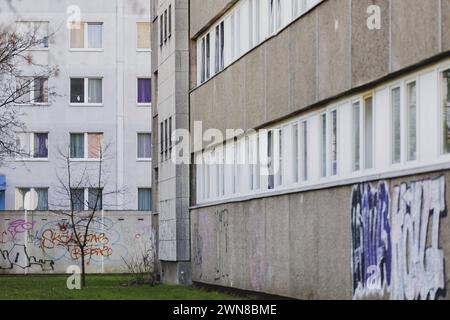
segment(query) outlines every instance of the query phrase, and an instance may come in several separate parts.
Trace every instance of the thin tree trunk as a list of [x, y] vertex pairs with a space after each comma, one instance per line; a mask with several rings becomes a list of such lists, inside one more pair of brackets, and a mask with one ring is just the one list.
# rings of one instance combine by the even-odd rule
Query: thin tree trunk
[[81, 279], [82, 288], [84, 288], [86, 285], [86, 281], [85, 264], [85, 259], [84, 250], [83, 248], [81, 255], [82, 270]]

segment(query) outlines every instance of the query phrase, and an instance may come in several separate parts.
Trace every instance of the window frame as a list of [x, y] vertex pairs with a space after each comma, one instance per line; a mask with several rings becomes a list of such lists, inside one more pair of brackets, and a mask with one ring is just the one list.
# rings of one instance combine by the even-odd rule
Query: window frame
[[[405, 124], [404, 109], [403, 107], [405, 103], [404, 94], [404, 89], [401, 83], [397, 83], [389, 86], [389, 133], [390, 131], [389, 139], [390, 143], [389, 144], [390, 148], [389, 152], [389, 156], [390, 166], [395, 167], [401, 166], [404, 162], [404, 152], [405, 128]], [[398, 160], [394, 158], [395, 141], [393, 140], [395, 139], [394, 135], [395, 131], [393, 103], [393, 91], [399, 89], [399, 99], [400, 97], [399, 106], [399, 122], [400, 127], [398, 128], [400, 136], [399, 139], [399, 158]]]
[[[404, 82], [405, 93], [404, 97], [405, 105], [405, 151], [405, 163], [415, 163], [419, 161], [420, 151], [420, 91], [419, 84], [420, 82], [418, 78], [412, 78]], [[410, 159], [410, 144], [409, 146], [410, 138], [410, 133], [409, 129], [410, 119], [410, 102], [409, 89], [411, 84], [415, 83], [415, 97], [416, 101], [415, 105], [416, 119], [415, 129], [416, 143], [416, 152], [415, 159]]]
[[105, 135], [104, 132], [80, 132], [72, 131], [74, 132], [69, 132], [69, 149], [70, 151], [72, 147], [71, 142], [71, 136], [74, 135], [79, 134], [79, 135], [83, 134], [84, 136], [83, 158], [72, 158], [71, 152], [69, 152], [69, 160], [75, 162], [98, 162], [102, 160], [101, 158], [90, 158], [89, 155], [89, 134], [93, 134], [102, 135], [101, 146], [103, 150], [104, 144], [104, 139]]
[[[37, 209], [32, 211], [35, 212], [45, 212], [49, 211], [50, 208], [49, 203], [49, 193], [50, 187], [38, 187], [36, 186], [30, 187], [16, 186], [14, 190], [14, 205], [15, 211], [22, 211], [26, 210], [24, 209], [17, 208], [16, 203], [17, 205], [18, 198], [17, 198], [19, 190], [28, 189], [33, 190], [36, 192], [37, 189], [44, 190], [48, 191], [47, 192], [47, 209], [45, 210], [38, 210], [38, 208], [35, 208]], [[24, 206], [25, 199], [25, 195], [23, 195], [22, 203]], [[5, 191], [5, 195], [6, 197], [6, 193]]]
[[[29, 140], [29, 157], [17, 156], [15, 157], [15, 161], [22, 162], [46, 162], [50, 161], [50, 133], [47, 131], [36, 131], [30, 132], [26, 131], [28, 132], [16, 132], [16, 142], [17, 140], [17, 135], [20, 134], [26, 134]], [[46, 158], [42, 158], [34, 157], [34, 149], [35, 145], [34, 142], [34, 138], [35, 134], [47, 134], [47, 156]]]
[[[438, 75], [439, 79], [438, 84], [439, 96], [438, 94], [439, 100], [438, 99], [439, 107], [438, 115], [439, 121], [439, 138], [440, 144], [439, 148], [441, 157], [450, 158], [450, 146], [446, 147], [445, 145], [445, 120], [444, 116], [445, 108], [450, 108], [450, 103], [444, 95], [450, 95], [447, 91], [446, 84], [444, 80], [446, 72], [448, 74], [450, 80], [450, 66], [446, 65], [438, 70]], [[447, 129], [447, 131], [450, 131], [450, 125]], [[448, 120], [450, 123], [450, 115]]]
[[[81, 52], [79, 51], [88, 52], [103, 52], [104, 50], [104, 22], [102, 21], [82, 21], [79, 23], [84, 25], [84, 33], [83, 35], [84, 39], [83, 47], [81, 48], [73, 48], [71, 47], [72, 43], [72, 30], [74, 29], [69, 29], [69, 38], [68, 36], [69, 44], [69, 51], [72, 52]], [[90, 23], [92, 25], [101, 25], [101, 34], [102, 44], [101, 48], [89, 48], [89, 27]]]
[[[151, 42], [152, 40], [151, 27], [151, 22], [143, 21], [137, 21], [136, 24], [136, 51], [139, 52], [152, 52]], [[139, 40], [138, 42], [139, 36], [139, 24], [144, 24], [142, 23], [149, 24], [150, 26], [150, 47], [148, 48], [139, 48], [138, 43], [139, 45]]]
[[152, 132], [147, 132], [141, 131], [143, 132], [137, 132], [136, 137], [136, 161], [141, 162], [147, 162], [152, 161], [153, 156], [151, 153], [151, 157], [147, 158], [143, 158], [139, 157], [139, 135], [150, 135], [150, 151], [152, 154]]
[[[138, 107], [151, 107], [152, 105], [152, 92], [151, 94], [152, 86], [152, 78], [143, 76], [142, 77], [138, 76], [136, 79], [136, 103]], [[150, 80], [150, 102], [139, 102], [139, 80]]]
[[[138, 186], [137, 189], [137, 198], [136, 196], [137, 204], [137, 209], [138, 211], [147, 212], [152, 212], [153, 204], [152, 197], [153, 199], [153, 193], [152, 195], [153, 188], [151, 187], [144, 187]], [[142, 190], [149, 190], [150, 192], [150, 210], [146, 210], [140, 209], [139, 205], [140, 201], [139, 195], [141, 194], [138, 192]]]
[[[104, 105], [105, 90], [104, 85], [104, 77], [102, 76], [70, 76], [69, 79], [69, 106], [74, 107], [103, 107]], [[102, 94], [101, 92], [102, 102], [100, 103], [95, 103], [89, 102], [89, 81], [91, 80], [101, 80], [102, 84]], [[85, 101], [80, 103], [72, 102], [72, 80], [76, 80], [77, 79], [79, 80], [82, 79], [84, 80], [84, 85], [83, 90], [84, 100]]]
[[[18, 101], [17, 100], [14, 104], [17, 106], [26, 107], [44, 107], [49, 106], [51, 105], [49, 97], [49, 80], [51, 80], [47, 77], [25, 76], [18, 76], [15, 80], [15, 88], [16, 92], [18, 89], [18, 83], [20, 79], [31, 79], [31, 80], [28, 85], [29, 86], [28, 88], [30, 97], [29, 102], [26, 102], [22, 103]], [[44, 91], [46, 91], [47, 102], [35, 102], [35, 91], [34, 87], [36, 79], [42, 79], [46, 80], [46, 89], [44, 86]]]

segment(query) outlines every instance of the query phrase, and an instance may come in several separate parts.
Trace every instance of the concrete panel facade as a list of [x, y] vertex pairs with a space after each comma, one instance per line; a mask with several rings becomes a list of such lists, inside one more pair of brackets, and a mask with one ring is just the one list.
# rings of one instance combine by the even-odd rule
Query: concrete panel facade
[[[423, 60], [437, 54], [439, 50], [439, 1], [401, 0], [399, 1], [391, 1], [391, 15], [392, 19], [391, 34], [392, 38], [391, 49], [391, 71], [395, 71]], [[443, 32], [447, 34], [448, 30]], [[408, 12], [408, 14], [403, 13]]]
[[[290, 24], [275, 36], [270, 38], [251, 50], [224, 70], [200, 86], [191, 89], [191, 120], [203, 120], [203, 129], [214, 128], [223, 129], [224, 122], [215, 120], [227, 115], [226, 127], [248, 129], [261, 127], [273, 121], [285, 118], [291, 114], [314, 105], [319, 105], [327, 100], [389, 76], [393, 72], [401, 70], [449, 50], [448, 22], [449, 0], [411, 1], [366, 0], [360, 1], [351, 1], [327, 0], [300, 18]], [[366, 11], [372, 4], [380, 7], [380, 29], [369, 29], [367, 23], [373, 14]], [[191, 4], [191, 27], [203, 21], [204, 15], [197, 13], [195, 5]], [[245, 104], [241, 103], [239, 90], [234, 92], [235, 86], [245, 89]], [[225, 111], [219, 109], [230, 105], [230, 96], [236, 99]], [[211, 19], [221, 12], [218, 8], [215, 13], [207, 16]], [[196, 62], [191, 59], [191, 69], [196, 69]], [[214, 108], [210, 104], [211, 94], [214, 101]], [[246, 70], [243, 74], [238, 70], [242, 67]], [[191, 29], [191, 37], [196, 34]], [[237, 110], [240, 116], [235, 116]]]
[[191, 0], [190, 5], [191, 11], [195, 11], [195, 19], [190, 19], [190, 36], [193, 37], [203, 29], [219, 14], [228, 7], [232, 6], [237, 0], [216, 0], [212, 1], [196, 0]]
[[[352, 9], [352, 22], [351, 26], [352, 38], [351, 56], [352, 86], [358, 86], [372, 81], [382, 77], [389, 73], [389, 32], [390, 28], [389, 9], [389, 2], [382, 0], [361, 0], [361, 1], [351, 1]], [[367, 27], [367, 8], [374, 5], [380, 7], [380, 29]], [[373, 15], [376, 12], [371, 11]]]
[[[360, 185], [351, 185], [316, 191], [307, 192], [195, 209], [191, 211], [192, 253], [192, 281], [303, 299], [338, 299], [407, 298], [406, 287], [413, 285], [431, 298], [434, 290], [437, 298], [448, 298], [448, 283], [449, 265], [445, 261], [450, 255], [450, 238], [449, 227], [450, 221], [446, 215], [450, 194], [445, 187], [450, 181], [449, 171], [416, 176], [412, 176], [384, 181], [376, 181]], [[381, 183], [387, 186], [389, 205], [389, 221], [386, 228], [391, 247], [386, 259], [390, 261], [389, 280], [381, 289], [365, 289], [364, 295], [359, 295], [361, 291], [354, 289], [356, 268], [352, 260], [358, 253], [357, 247], [358, 234], [352, 224], [355, 207], [355, 190], [360, 186], [370, 186], [372, 191], [380, 190]], [[402, 205], [402, 201], [440, 207], [427, 219], [421, 211], [421, 222], [429, 228], [418, 233], [409, 228], [409, 236], [424, 240], [428, 262], [413, 257], [416, 251], [413, 246], [403, 246], [396, 237], [406, 237], [405, 232], [401, 235], [396, 233], [408, 218], [400, 222], [399, 217], [404, 214], [409, 215]], [[412, 258], [423, 262], [427, 269], [414, 269], [414, 278], [405, 277], [397, 266], [402, 264], [393, 257], [396, 250], [407, 257], [405, 263], [412, 263]], [[407, 200], [397, 197], [412, 190], [420, 190], [424, 193], [415, 193]], [[431, 285], [419, 280], [431, 276], [434, 280]], [[431, 238], [438, 240], [432, 243]]]

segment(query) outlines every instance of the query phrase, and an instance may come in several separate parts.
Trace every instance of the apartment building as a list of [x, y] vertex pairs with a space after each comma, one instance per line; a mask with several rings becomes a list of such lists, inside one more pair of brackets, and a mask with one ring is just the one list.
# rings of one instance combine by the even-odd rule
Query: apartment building
[[190, 268], [190, 252], [189, 187], [190, 179], [188, 163], [178, 163], [172, 159], [177, 141], [174, 132], [189, 129], [189, 27], [187, 23], [189, 16], [189, 0], [152, 0], [152, 7], [152, 36], [155, 41], [152, 42], [153, 102], [153, 196], [153, 210], [158, 219], [158, 254], [161, 270], [161, 277], [164, 282], [183, 284], [191, 283]]
[[[448, 298], [447, 286], [450, 250], [447, 205], [450, 198], [447, 187], [450, 177], [450, 0], [264, 0], [210, 1], [190, 0], [189, 22], [177, 20], [177, 24], [189, 23], [190, 54], [189, 93], [189, 117], [191, 131], [200, 121], [204, 131], [218, 128], [223, 135], [192, 144], [190, 222], [192, 281], [201, 283], [305, 299], [433, 299]], [[243, 129], [229, 136], [227, 129]]]
[[[37, 30], [37, 36], [45, 39], [39, 47], [29, 51], [35, 63], [58, 68], [58, 73], [47, 79], [33, 79], [34, 66], [24, 65], [17, 81], [28, 80], [33, 89], [25, 103], [19, 103], [15, 106], [21, 114], [21, 118], [25, 125], [25, 132], [17, 132], [17, 143], [24, 154], [8, 162], [6, 166], [0, 168], [0, 210], [24, 210], [24, 195], [33, 188], [38, 194], [38, 211], [52, 210], [61, 207], [58, 177], [64, 169], [60, 153], [69, 150], [72, 162], [89, 170], [98, 168], [99, 150], [106, 147], [104, 164], [105, 198], [103, 204], [104, 210], [151, 210], [152, 127], [150, 4], [147, 0], [56, 1], [52, 0], [32, 1], [11, 1], [1, 0], [1, 25], [21, 33]], [[88, 201], [99, 190], [90, 190], [87, 185], [81, 185], [76, 187], [79, 194], [77, 208], [82, 209]], [[106, 197], [112, 190], [118, 191], [113, 193]]]

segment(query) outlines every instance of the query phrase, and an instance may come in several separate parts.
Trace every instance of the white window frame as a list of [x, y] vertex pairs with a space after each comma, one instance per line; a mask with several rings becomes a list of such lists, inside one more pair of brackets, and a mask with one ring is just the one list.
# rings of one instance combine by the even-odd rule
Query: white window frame
[[[444, 159], [450, 159], [450, 150], [445, 150], [444, 145], [445, 142], [444, 137], [445, 130], [444, 121], [444, 114], [443, 116], [445, 106], [443, 104], [446, 99], [445, 95], [446, 91], [444, 80], [444, 72], [450, 72], [450, 65], [445, 65], [447, 66], [441, 67], [438, 71], [438, 94], [439, 100], [438, 98], [439, 108], [438, 114], [439, 124], [439, 138], [440, 144], [439, 148], [440, 152], [440, 156]], [[448, 103], [450, 102], [445, 102]]]
[[[30, 191], [35, 191], [36, 193], [36, 189], [46, 189], [47, 191], [47, 205], [48, 209], [50, 209], [49, 196], [50, 187], [28, 187], [17, 186], [14, 190], [14, 205], [15, 211], [21, 210], [16, 207], [18, 196], [18, 190], [23, 189], [30, 189]], [[24, 201], [26, 199], [23, 199], [23, 203]], [[25, 206], [25, 203], [24, 204]]]
[[[340, 141], [339, 136], [339, 107], [337, 106], [329, 109], [327, 113], [328, 121], [328, 157], [327, 155], [328, 161], [328, 176], [335, 177], [339, 176], [339, 153], [340, 155], [339, 148]], [[336, 151], [336, 172], [333, 172], [333, 138], [332, 140], [333, 134], [333, 118], [332, 116], [335, 111], [336, 115], [336, 147], [335, 145]]]
[[[149, 23], [150, 25], [150, 33], [151, 31], [151, 22], [145, 21], [141, 20], [143, 21], [136, 21], [136, 51], [139, 52], [152, 52], [151, 45], [152, 38], [150, 41], [150, 48], [138, 48], [138, 42], [139, 30], [138, 25], [141, 23]], [[103, 41], [102, 42], [103, 44]]]
[[[405, 127], [405, 162], [413, 164], [419, 161], [420, 155], [420, 89], [419, 84], [420, 82], [418, 78], [413, 78], [404, 82], [404, 95], [405, 121], [404, 119]], [[409, 86], [414, 83], [415, 84], [416, 90], [416, 134], [416, 159], [410, 159], [409, 155], [410, 147], [409, 143], [410, 141], [409, 128], [410, 104], [409, 90]]]
[[[49, 78], [45, 77], [27, 76], [19, 76], [16, 80], [16, 90], [17, 92], [19, 86], [18, 81], [18, 79], [28, 78], [32, 79], [29, 84], [29, 88], [28, 88], [30, 96], [30, 101], [25, 103], [15, 102], [15, 105], [22, 106], [50, 106], [49, 87]], [[47, 92], [47, 102], [35, 102], [35, 96], [34, 83], [36, 79], [41, 78], [47, 80], [47, 87], [43, 89], [48, 91]]]
[[89, 140], [88, 138], [89, 134], [101, 134], [102, 136], [102, 149], [104, 146], [104, 139], [105, 135], [104, 132], [70, 132], [69, 135], [69, 148], [71, 148], [70, 141], [70, 136], [73, 134], [83, 134], [84, 136], [84, 157], [82, 158], [72, 158], [69, 151], [69, 157], [70, 161], [79, 162], [98, 162], [102, 160], [101, 158], [89, 158], [89, 146], [88, 142]]
[[[138, 76], [136, 79], [136, 103], [138, 107], [150, 107], [152, 106], [152, 102], [148, 103], [141, 103], [137, 100], [139, 100], [139, 80], [150, 80], [151, 83], [152, 79], [149, 75], [148, 77], [144, 76]], [[103, 82], [102, 84], [102, 91], [103, 89]], [[151, 95], [151, 99], [152, 101], [152, 97]]]
[[[389, 89], [389, 119], [390, 137], [389, 142], [390, 148], [389, 155], [390, 163], [392, 167], [397, 167], [401, 166], [404, 162], [405, 131], [406, 131], [404, 120], [405, 120], [404, 103], [405, 105], [404, 92], [402, 83], [397, 83], [390, 86]], [[400, 112], [399, 116], [400, 126], [399, 130], [400, 132], [400, 139], [399, 143], [400, 153], [398, 161], [394, 160], [394, 130], [393, 107], [393, 91], [397, 89], [399, 90], [400, 98], [399, 112]]]
[[[27, 162], [48, 162], [50, 159], [50, 134], [47, 130], [42, 132], [38, 131], [39, 132], [17, 132], [16, 135], [21, 134], [25, 134], [28, 136], [29, 142], [30, 153], [28, 157], [24, 157], [18, 156], [16, 157], [16, 161]], [[38, 158], [34, 157], [34, 135], [36, 134], [47, 134], [47, 146], [48, 156], [45, 158]]]
[[[376, 140], [375, 142], [376, 136], [376, 99], [375, 92], [370, 92], [363, 95], [361, 100], [362, 112], [361, 111], [362, 119], [361, 125], [362, 133], [362, 141], [361, 148], [362, 156], [360, 159], [362, 160], [361, 167], [362, 171], [367, 172], [374, 171], [376, 167]], [[367, 169], [366, 144], [366, 137], [367, 133], [366, 120], [367, 107], [366, 102], [370, 97], [372, 100], [372, 137], [371, 141], [372, 149], [372, 161], [371, 159], [372, 167]]]
[[[69, 79], [69, 106], [76, 107], [82, 106], [87, 107], [103, 107], [104, 105], [104, 99], [105, 95], [104, 78], [100, 76], [91, 76], [87, 77], [79, 76], [80, 77], [74, 76], [70, 76]], [[84, 102], [80, 103], [71, 102], [71, 80], [74, 79], [83, 79], [84, 81]], [[89, 98], [89, 80], [101, 80], [102, 82], [102, 102], [100, 103], [92, 103], [88, 102]]]
[[[84, 41], [83, 48], [73, 48], [71, 47], [72, 33], [70, 28], [69, 31], [69, 51], [75, 52], [80, 51], [99, 52], [103, 52], [104, 50], [104, 39], [105, 41], [104, 34], [104, 22], [100, 21], [96, 22], [94, 21], [91, 21], [87, 22], [81, 22], [79, 23], [84, 25]], [[101, 27], [102, 36], [101, 34], [102, 40], [102, 47], [100, 48], [88, 48], [89, 44], [88, 25], [90, 24], [101, 24], [102, 28]]]
[[[139, 162], [147, 162], [152, 161], [152, 157], [148, 158], [140, 158], [139, 155], [139, 135], [144, 135], [142, 134], [150, 135], [150, 143], [152, 143], [152, 132], [148, 132], [140, 131], [141, 132], [137, 132], [136, 137], [136, 160]], [[152, 149], [152, 146], [151, 147]], [[153, 153], [153, 150], [152, 151]]]

